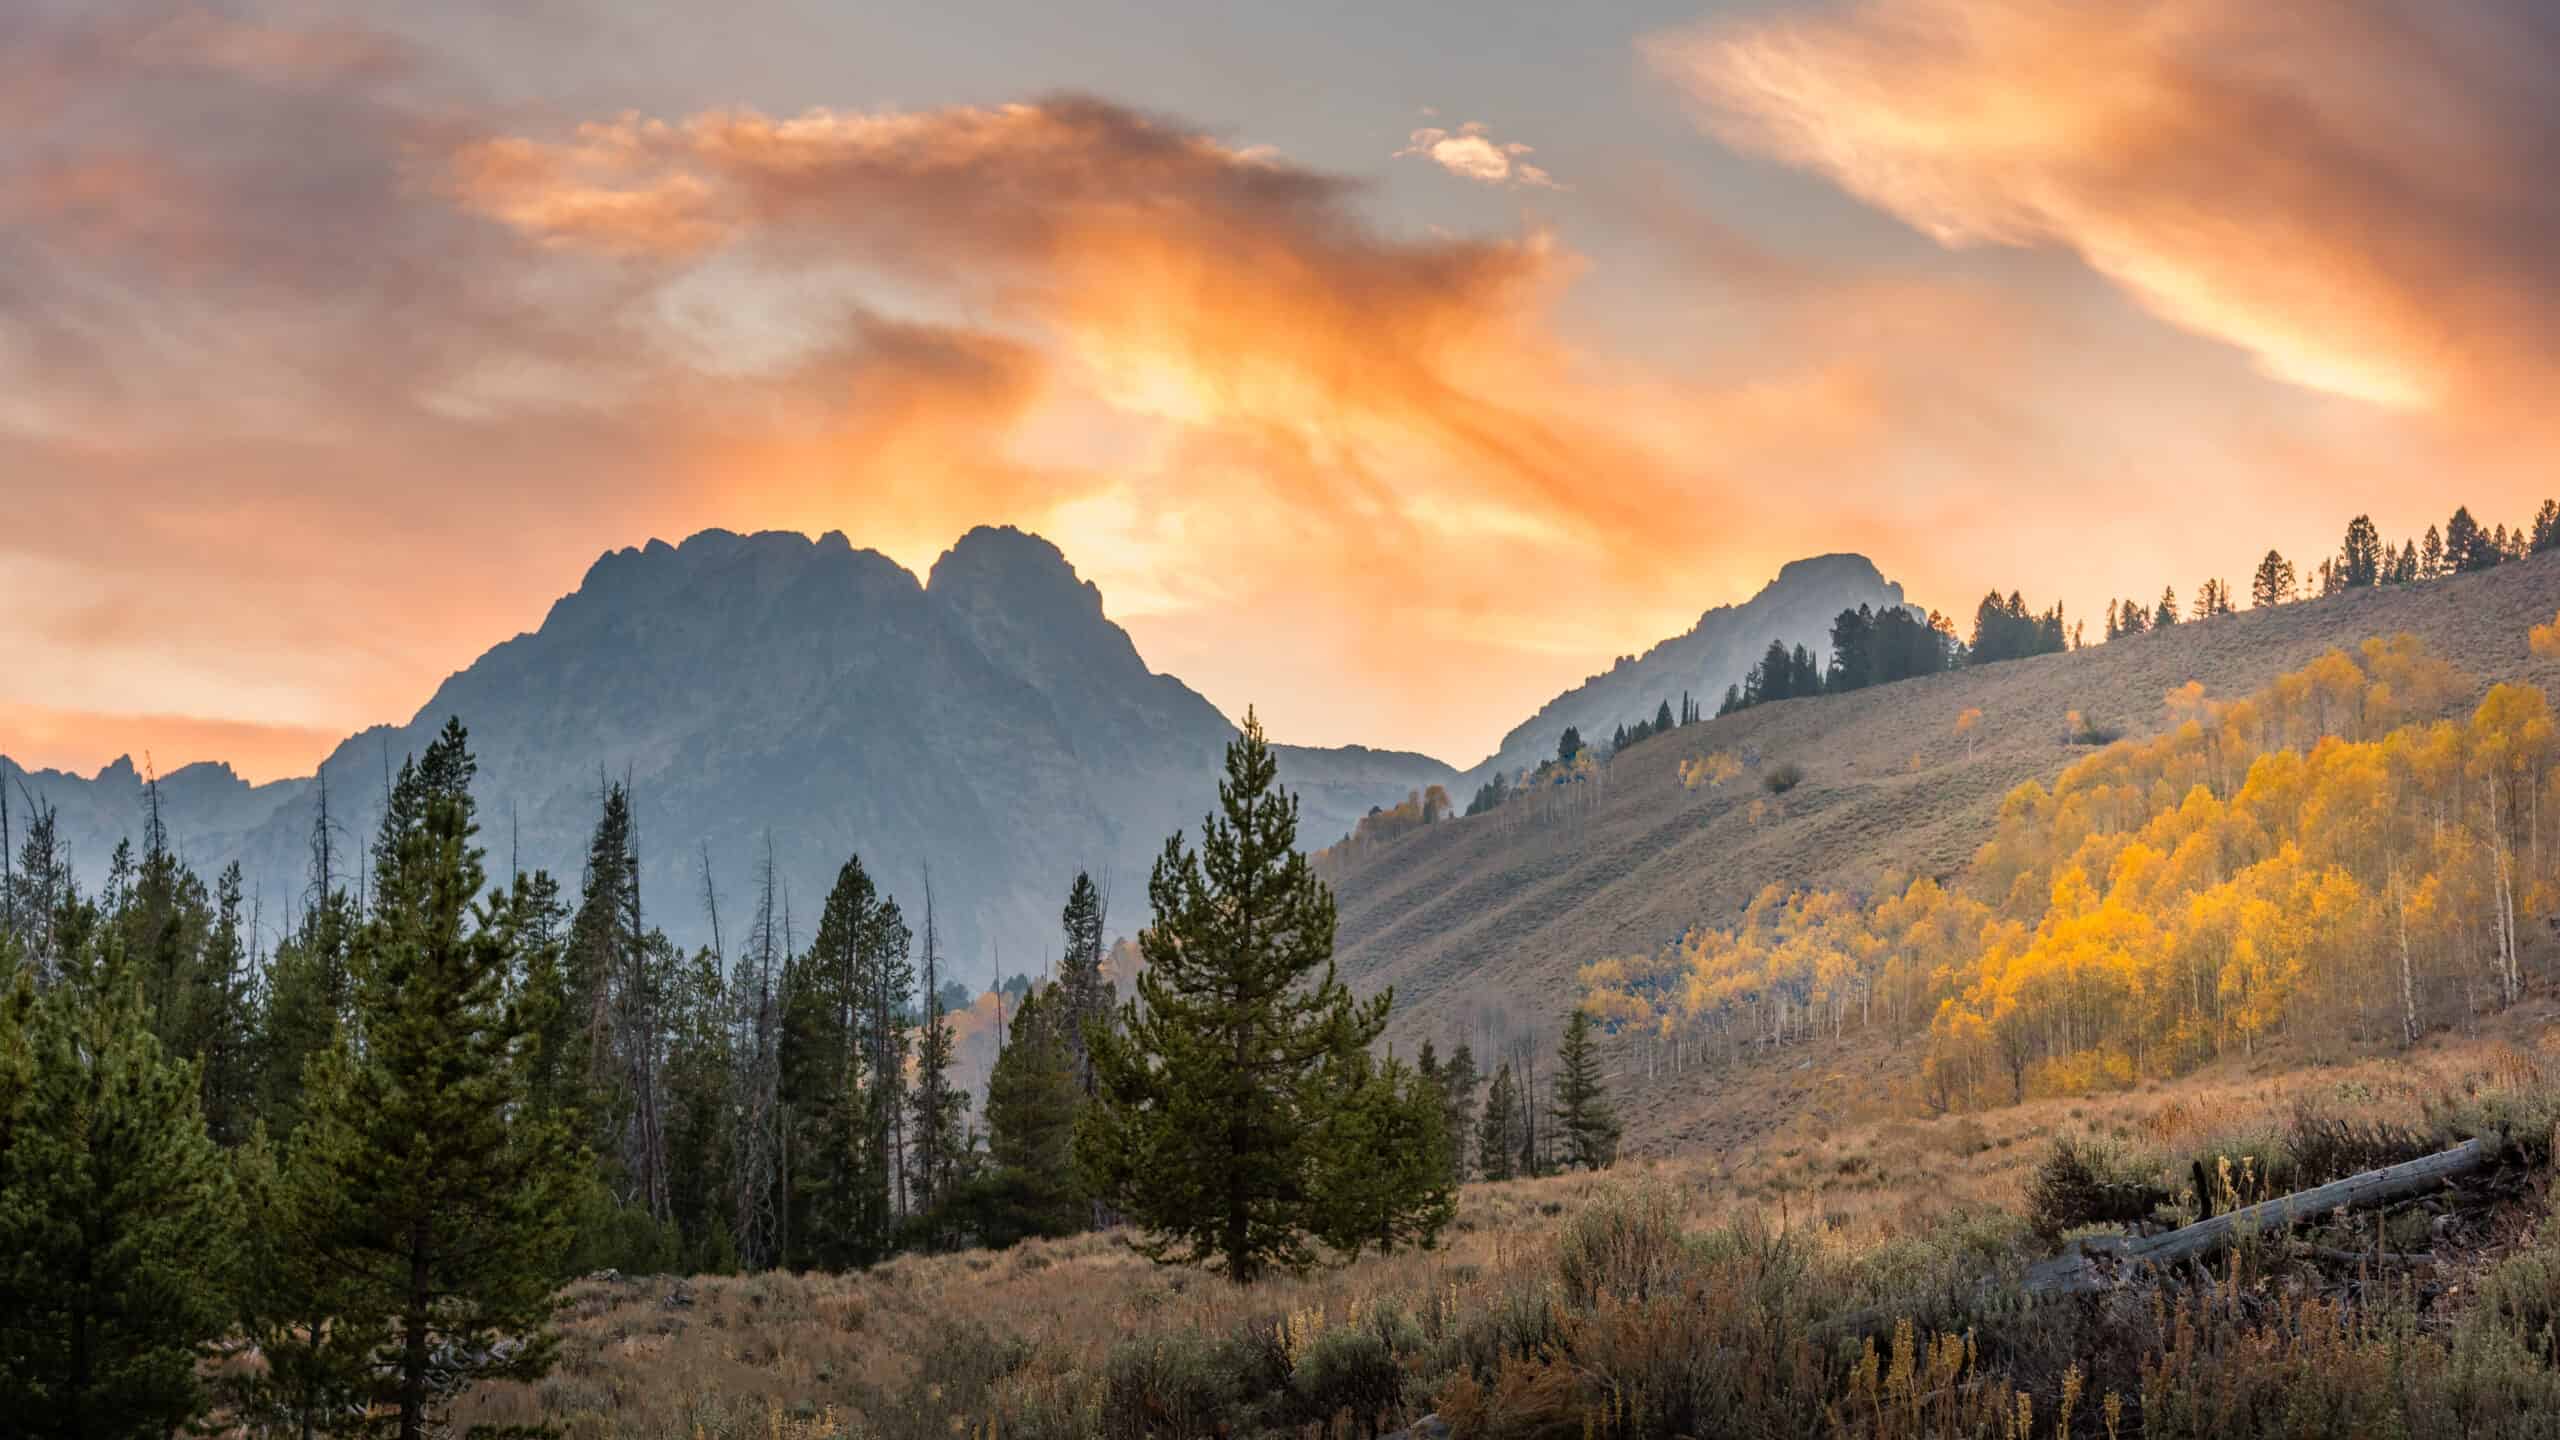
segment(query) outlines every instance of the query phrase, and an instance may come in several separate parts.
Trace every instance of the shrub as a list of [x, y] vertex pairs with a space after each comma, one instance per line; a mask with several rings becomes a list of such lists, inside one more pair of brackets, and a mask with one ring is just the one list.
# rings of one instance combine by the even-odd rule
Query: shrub
[[1106, 1362], [1100, 1433], [1115, 1440], [1149, 1440], [1153, 1437], [1194, 1437], [1216, 1432], [1286, 1386], [1286, 1360], [1272, 1336], [1231, 1338], [1177, 1331], [1123, 1341], [1112, 1350]]
[[2168, 1189], [2157, 1181], [2157, 1162], [2115, 1142], [2087, 1136], [2061, 1136], [2054, 1141], [2028, 1184], [2027, 1197], [2029, 1217], [2038, 1235], [2051, 1244], [2068, 1232], [2085, 1226], [2129, 1224], [2144, 1219], [2171, 1198]]
[[1797, 787], [1804, 780], [1804, 772], [1801, 766], [1794, 762], [1781, 762], [1764, 773], [1762, 779], [1763, 788], [1772, 794], [1783, 794]]
[[1390, 1415], [1402, 1404], [1405, 1372], [1393, 1347], [1379, 1328], [1361, 1323], [1326, 1327], [1315, 1335], [1296, 1357], [1289, 1383], [1302, 1421], [1326, 1422], [1345, 1410], [1362, 1425]]
[[1555, 1244], [1555, 1272], [1569, 1304], [1588, 1309], [1602, 1296], [1639, 1301], [1678, 1291], [1686, 1260], [1682, 1219], [1685, 1207], [1678, 1192], [1662, 1184], [1609, 1189], [1564, 1224]]

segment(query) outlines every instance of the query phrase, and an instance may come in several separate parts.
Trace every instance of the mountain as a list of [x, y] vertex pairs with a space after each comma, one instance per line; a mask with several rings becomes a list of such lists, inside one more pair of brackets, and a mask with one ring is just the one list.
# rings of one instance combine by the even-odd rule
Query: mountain
[[1496, 752], [1464, 777], [1471, 787], [1498, 771], [1513, 776], [1554, 755], [1563, 730], [1574, 726], [1592, 743], [1606, 741], [1619, 725], [1652, 719], [1665, 699], [1676, 709], [1685, 693], [1712, 715], [1728, 686], [1738, 684], [1774, 639], [1807, 647], [1827, 660], [1831, 624], [1841, 611], [1866, 605], [1879, 610], [1904, 604], [1902, 587], [1887, 580], [1866, 556], [1833, 554], [1786, 563], [1777, 577], [1744, 603], [1708, 609], [1688, 632], [1660, 642], [1640, 656], [1620, 657], [1611, 669], [1562, 694], [1505, 735]]
[[[250, 787], [223, 765], [194, 765], [161, 778], [159, 799], [176, 847], [205, 874], [240, 859], [272, 934], [306, 893], [308, 841], [324, 786], [349, 859], [359, 857], [392, 770], [452, 715], [471, 728], [491, 869], [547, 867], [574, 888], [603, 783], [626, 778], [634, 790], [649, 919], [686, 944], [710, 939], [706, 863], [730, 943], [740, 935], [767, 837], [803, 941], [838, 865], [855, 853], [921, 926], [928, 866], [945, 954], [960, 977], [1040, 967], [1055, 953], [1059, 908], [1074, 871], [1088, 867], [1115, 889], [1124, 927], [1136, 919], [1149, 866], [1170, 832], [1193, 829], [1211, 807], [1230, 719], [1174, 677], [1153, 673], [1054, 544], [1017, 530], [982, 528], [962, 537], [923, 580], [844, 536], [713, 532], [606, 553], [533, 631], [502, 643], [444, 683], [407, 724], [372, 728], [340, 744], [312, 777]], [[1300, 790], [1310, 844], [1345, 833], [1367, 808], [1456, 776], [1436, 759], [1398, 752], [1282, 747], [1283, 780]], [[122, 760], [88, 779], [47, 770], [20, 778], [59, 810], [84, 883], [94, 886], [116, 841], [142, 831], [143, 777]]]
[[[1340, 907], [1337, 958], [1346, 980], [1367, 994], [1392, 984], [1398, 1000], [1388, 1039], [1409, 1052], [1424, 1039], [1472, 1041], [1481, 1060], [1522, 1044], [1548, 1054], [1581, 965], [1655, 950], [1696, 926], [1729, 924], [1765, 886], [1871, 893], [1889, 877], [1954, 876], [1991, 835], [2004, 796], [2026, 780], [2050, 784], [2089, 749], [2065, 741], [2071, 713], [2139, 740], [2171, 726], [2167, 695], [2194, 680], [2222, 699], [2250, 695], [2334, 648], [2351, 650], [2368, 637], [2411, 634], [2472, 679], [2454, 709], [2465, 714], [2493, 682], [2515, 680], [2560, 690], [2560, 661], [2528, 652], [2526, 633], [2560, 611], [2560, 552], [2422, 584], [2380, 588], [2189, 623], [2071, 652], [1980, 666], [1841, 694], [1764, 704], [1634, 744], [1607, 764], [1604, 783], [1516, 797], [1494, 813], [1416, 829], [1370, 850], [1332, 875]], [[1640, 1152], [1732, 1144], [1803, 1109], [1832, 1070], [1857, 1061], [1866, 1090], [1916, 1083], [1921, 1046], [1889, 1054], [1807, 1061], [1791, 1049], [1765, 1070], [1643, 1090], [1628, 1114], [1630, 1144]], [[1717, 751], [1801, 766], [1803, 782], [1776, 801], [1750, 781], [1690, 789], [1681, 766]]]

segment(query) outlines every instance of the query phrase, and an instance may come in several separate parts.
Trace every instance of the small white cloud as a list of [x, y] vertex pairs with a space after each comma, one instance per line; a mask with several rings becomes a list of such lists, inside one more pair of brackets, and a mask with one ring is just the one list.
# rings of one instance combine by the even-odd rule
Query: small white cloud
[[1563, 189], [1544, 169], [1524, 159], [1534, 151], [1527, 144], [1494, 141], [1483, 123], [1469, 121], [1453, 131], [1434, 126], [1411, 131], [1407, 147], [1396, 152], [1394, 158], [1421, 157], [1460, 177], [1486, 184]]

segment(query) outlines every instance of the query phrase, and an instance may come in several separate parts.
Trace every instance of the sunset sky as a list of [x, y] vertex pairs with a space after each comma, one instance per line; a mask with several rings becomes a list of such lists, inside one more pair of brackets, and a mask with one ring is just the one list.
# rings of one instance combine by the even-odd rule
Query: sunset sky
[[601, 551], [705, 528], [838, 530], [920, 571], [971, 524], [1016, 523], [1058, 541], [1152, 663], [1291, 741], [1417, 747], [1466, 766], [1543, 699], [1815, 553], [1863, 550], [1920, 603], [1963, 613], [1991, 585], [2092, 618], [2109, 597], [2246, 577], [2270, 544], [2309, 568], [2361, 510], [2396, 544], [2467, 502], [2485, 523], [2518, 524], [2560, 483], [2560, 187], [2560, 12], [2535, 0], [1927, 0], [1223, 5], [1060, 0], [662, 5], [496, 0], [378, 7], [13, 0], [0, 19], [0, 750], [32, 766], [227, 758], [255, 779], [302, 773], [352, 729], [409, 716], [445, 675], [540, 618]]

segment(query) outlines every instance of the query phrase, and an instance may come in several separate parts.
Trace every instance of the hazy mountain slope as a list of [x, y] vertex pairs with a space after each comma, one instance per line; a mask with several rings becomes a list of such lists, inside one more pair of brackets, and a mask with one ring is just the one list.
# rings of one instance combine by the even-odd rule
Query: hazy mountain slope
[[[628, 777], [635, 790], [650, 918], [688, 942], [710, 935], [701, 897], [705, 850], [733, 940], [743, 925], [755, 862], [768, 834], [804, 940], [835, 868], [856, 852], [921, 923], [927, 864], [947, 952], [964, 977], [1041, 965], [1052, 949], [1066, 883], [1079, 866], [1110, 877], [1124, 907], [1142, 906], [1146, 869], [1168, 833], [1196, 826], [1215, 801], [1215, 773], [1234, 726], [1206, 699], [1147, 665], [1053, 544], [1014, 530], [979, 529], [961, 539], [923, 582], [884, 557], [830, 536], [705, 534], [605, 554], [535, 630], [499, 645], [443, 684], [407, 725], [373, 729], [344, 742], [321, 766], [350, 865], [358, 861], [387, 773], [453, 714], [472, 728], [492, 869], [548, 867], [574, 885], [603, 779]], [[177, 847], [205, 872], [239, 857], [273, 927], [300, 902], [319, 779], [247, 787], [222, 766], [194, 766], [162, 778], [162, 807]], [[1303, 789], [1308, 833], [1337, 836], [1371, 806], [1454, 776], [1440, 761], [1385, 751], [1286, 749], [1283, 776]], [[142, 778], [122, 763], [91, 779], [46, 772], [24, 782], [59, 807], [85, 883], [94, 885], [117, 838], [141, 833]]]
[[1728, 686], [1739, 683], [1774, 639], [1808, 646], [1827, 661], [1831, 623], [1841, 610], [1867, 605], [1880, 609], [1905, 603], [1901, 586], [1887, 580], [1866, 556], [1834, 554], [1789, 562], [1775, 579], [1744, 603], [1708, 609], [1687, 633], [1660, 642], [1638, 657], [1623, 657], [1610, 669], [1559, 696], [1505, 735], [1495, 754], [1467, 773], [1471, 787], [1499, 771], [1515, 774], [1553, 755], [1565, 727], [1577, 726], [1588, 740], [1605, 741], [1619, 725], [1652, 718], [1666, 698], [1676, 710], [1684, 692], [1712, 715]]
[[[1394, 1038], [1487, 1039], [1532, 1024], [1546, 1038], [1569, 1001], [1576, 967], [1602, 956], [1658, 946], [1694, 924], [1732, 917], [1764, 884], [1870, 887], [1886, 872], [1952, 874], [1987, 836], [2001, 796], [2022, 780], [2050, 780], [2085, 750], [2062, 743], [2066, 714], [2074, 708], [2137, 737], [2164, 727], [2166, 692], [2194, 678], [2216, 695], [2239, 696], [2335, 647], [2379, 633], [2413, 632], [2481, 683], [2518, 678], [2560, 684], [2560, 666], [2529, 656], [2525, 631], [2560, 610], [2560, 554], [2413, 587], [2384, 589], [2186, 625], [2103, 646], [1827, 697], [1770, 704], [1630, 747], [1581, 811], [1524, 798], [1494, 815], [1426, 828], [1365, 855], [1337, 879], [1344, 972], [1367, 990], [1392, 983], [1399, 994]], [[1721, 788], [1684, 789], [1679, 763], [1719, 748], [1802, 764], [1806, 780], [1755, 823], [1749, 811], [1765, 794], [1748, 776]], [[1638, 1140], [1661, 1141], [1664, 1128], [1706, 1124], [1716, 1097], [1700, 1094], [1697, 1109], [1638, 1116]], [[1970, 747], [1952, 731], [1957, 715], [1976, 706], [1984, 712]]]

